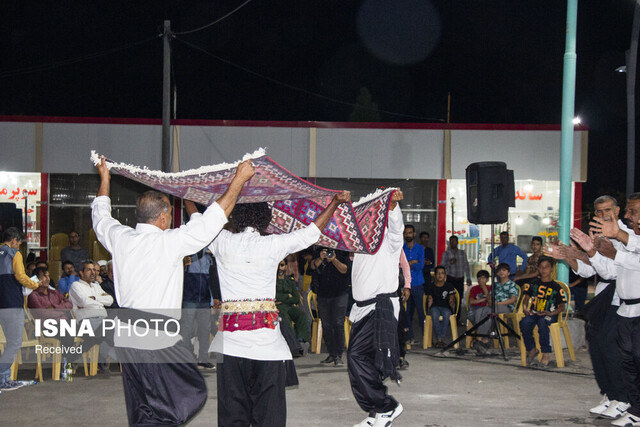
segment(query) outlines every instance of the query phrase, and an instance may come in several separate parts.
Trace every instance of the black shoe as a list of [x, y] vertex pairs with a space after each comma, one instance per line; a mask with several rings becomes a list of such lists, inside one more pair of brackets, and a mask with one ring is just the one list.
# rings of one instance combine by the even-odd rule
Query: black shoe
[[335, 363], [336, 359], [334, 356], [328, 356], [326, 359], [320, 362], [322, 364], [328, 364]]
[[215, 370], [215, 365], [214, 365], [211, 363], [205, 362], [207, 363], [198, 363], [197, 365], [199, 369], [206, 370]]
[[345, 365], [344, 364], [343, 359], [342, 361], [341, 357], [336, 357], [338, 358], [335, 358], [334, 364], [336, 367], [341, 366]]
[[487, 348], [485, 347], [484, 343], [480, 342], [481, 341], [476, 341], [473, 346], [473, 348], [476, 352], [478, 356], [483, 356], [487, 354], [488, 352]]
[[406, 370], [409, 366], [409, 362], [405, 360], [407, 359], [402, 358], [400, 359], [399, 368], [401, 370]]
[[106, 364], [102, 365], [102, 367], [99, 363], [98, 370], [98, 374], [105, 377], [109, 377], [111, 376], [111, 372], [109, 368]]

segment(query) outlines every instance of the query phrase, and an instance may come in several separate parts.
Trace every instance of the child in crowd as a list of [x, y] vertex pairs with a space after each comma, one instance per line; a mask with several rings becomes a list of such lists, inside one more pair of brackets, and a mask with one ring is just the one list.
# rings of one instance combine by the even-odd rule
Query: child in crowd
[[[547, 367], [551, 358], [550, 332], [549, 325], [557, 321], [558, 315], [564, 310], [566, 302], [566, 295], [561, 285], [552, 279], [554, 261], [551, 257], [541, 256], [538, 263], [539, 278], [535, 278], [523, 285], [523, 311], [525, 316], [520, 322], [521, 333], [527, 352], [527, 363], [532, 366]], [[539, 362], [535, 359], [537, 352], [533, 333], [534, 327], [538, 325], [539, 340], [542, 353], [542, 358]]]
[[[468, 320], [474, 325], [490, 314], [490, 307], [487, 306], [487, 302], [490, 296], [491, 286], [488, 284], [490, 276], [488, 270], [481, 270], [476, 274], [478, 285], [472, 286], [469, 290], [469, 303]], [[485, 336], [474, 336], [475, 340], [474, 347], [480, 352], [484, 349], [483, 345], [488, 345], [489, 339]], [[491, 324], [491, 322], [486, 321], [474, 332], [479, 335], [488, 335]]]
[[439, 348], [445, 347], [444, 339], [451, 314], [455, 312], [455, 289], [453, 285], [447, 281], [446, 269], [442, 266], [435, 267], [435, 282], [428, 285], [426, 293], [428, 297], [428, 312], [431, 316], [433, 325], [436, 342], [434, 343], [434, 347]]

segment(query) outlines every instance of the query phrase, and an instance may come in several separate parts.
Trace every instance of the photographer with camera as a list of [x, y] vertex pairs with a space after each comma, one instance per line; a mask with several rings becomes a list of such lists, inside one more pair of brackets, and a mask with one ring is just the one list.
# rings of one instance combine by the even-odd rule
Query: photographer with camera
[[344, 365], [342, 358], [345, 346], [344, 325], [348, 302], [348, 295], [351, 273], [351, 261], [348, 253], [332, 249], [321, 248], [315, 255], [309, 266], [314, 272], [314, 280], [317, 284], [317, 294], [318, 310], [323, 330], [323, 336], [329, 355], [322, 363], [328, 365], [340, 366]]

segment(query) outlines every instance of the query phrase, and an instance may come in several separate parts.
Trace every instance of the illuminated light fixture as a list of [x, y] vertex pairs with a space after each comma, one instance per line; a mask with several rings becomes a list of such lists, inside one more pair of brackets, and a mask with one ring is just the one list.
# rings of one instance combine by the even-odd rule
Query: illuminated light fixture
[[621, 66], [617, 68], [616, 67], [615, 71], [621, 73], [626, 73], [627, 69], [627, 67], [625, 66]]
[[577, 125], [581, 123], [581, 118], [579, 116], [575, 116], [577, 117], [574, 117], [572, 121], [574, 125]]
[[523, 224], [523, 219], [519, 216], [518, 216], [515, 221], [516, 225], [520, 225]]
[[542, 220], [543, 224], [548, 225], [550, 224], [550, 218], [546, 217]]

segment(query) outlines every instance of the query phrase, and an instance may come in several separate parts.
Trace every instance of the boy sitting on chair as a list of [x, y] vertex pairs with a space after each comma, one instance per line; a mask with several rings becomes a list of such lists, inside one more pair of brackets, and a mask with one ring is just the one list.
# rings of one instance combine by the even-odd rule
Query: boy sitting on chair
[[[523, 301], [523, 311], [525, 316], [520, 322], [522, 336], [527, 352], [527, 364], [542, 367], [547, 367], [551, 358], [550, 332], [549, 325], [557, 321], [558, 315], [564, 310], [566, 302], [566, 294], [560, 285], [552, 279], [552, 272], [555, 261], [551, 258], [543, 256], [539, 258], [538, 265], [539, 278], [535, 278], [524, 284], [523, 289], [524, 296]], [[535, 326], [538, 326], [539, 340], [543, 358], [538, 362], [534, 359], [537, 353], [533, 332]]]
[[428, 297], [428, 301], [427, 305], [428, 311], [432, 318], [434, 332], [436, 340], [434, 347], [439, 348], [443, 348], [446, 346], [444, 342], [446, 332], [451, 314], [455, 312], [455, 289], [451, 283], [447, 281], [446, 269], [442, 266], [435, 267], [435, 282], [428, 285], [426, 293]]
[[[468, 320], [474, 325], [490, 314], [490, 306], [487, 305], [491, 290], [491, 286], [488, 284], [490, 276], [488, 270], [479, 270], [476, 276], [478, 282], [478, 286], [472, 286], [469, 291], [469, 303]], [[491, 321], [485, 321], [475, 332], [480, 335], [488, 335], [491, 325]], [[477, 348], [478, 352], [483, 352], [477, 343], [488, 344], [490, 340], [485, 336], [475, 336], [474, 348]]]

